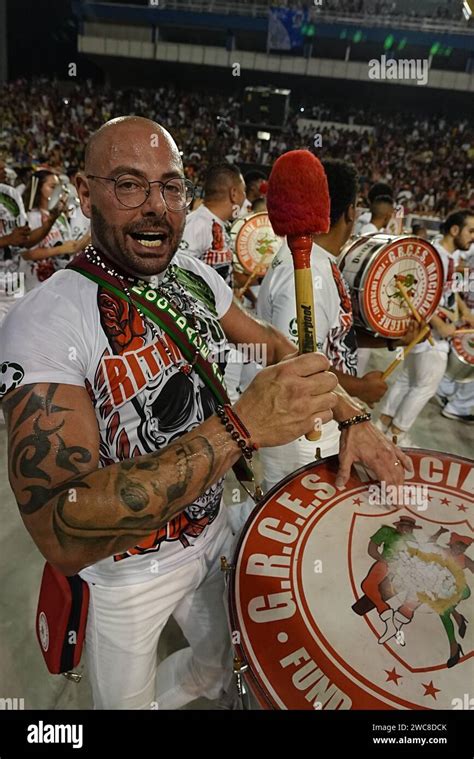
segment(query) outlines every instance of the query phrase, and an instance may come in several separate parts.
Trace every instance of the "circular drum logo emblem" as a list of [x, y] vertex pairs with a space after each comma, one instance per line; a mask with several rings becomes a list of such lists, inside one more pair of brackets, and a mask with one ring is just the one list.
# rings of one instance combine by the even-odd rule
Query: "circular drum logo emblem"
[[274, 256], [281, 246], [283, 241], [280, 237], [276, 236], [270, 223], [268, 215], [265, 211], [253, 215], [248, 218], [240, 228], [235, 241], [235, 251], [238, 259], [241, 264], [248, 273], [252, 273], [258, 266], [261, 270], [263, 276]]
[[474, 333], [472, 334], [463, 334], [455, 336], [452, 340], [452, 345], [459, 357], [461, 357], [465, 363], [474, 366]]
[[41, 644], [44, 652], [47, 652], [49, 647], [49, 628], [46, 616], [44, 612], [40, 612], [38, 620], [38, 630]]
[[397, 240], [385, 247], [377, 257], [368, 275], [363, 294], [363, 304], [366, 317], [373, 330], [384, 337], [396, 338], [405, 334], [412, 315], [397, 286], [397, 281], [403, 285], [416, 309], [424, 320], [429, 319], [434, 313], [442, 296], [444, 275], [442, 263], [439, 255], [433, 246], [415, 237], [405, 237]]
[[420, 449], [407, 451], [413, 465], [406, 476], [402, 499], [382, 484], [371, 481], [363, 470], [353, 473], [346, 487], [340, 490], [334, 485], [338, 466], [336, 456], [308, 466], [283, 481], [250, 517], [237, 550], [230, 592], [231, 624], [238, 657], [249, 667], [245, 676], [262, 706], [277, 709], [452, 709], [454, 699], [472, 690], [474, 679], [474, 618], [471, 596], [474, 540], [473, 523], [474, 468], [469, 460]]

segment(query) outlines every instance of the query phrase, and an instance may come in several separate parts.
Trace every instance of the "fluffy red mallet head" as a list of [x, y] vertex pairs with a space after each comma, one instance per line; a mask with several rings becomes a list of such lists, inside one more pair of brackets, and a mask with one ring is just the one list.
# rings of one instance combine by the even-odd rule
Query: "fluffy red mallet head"
[[308, 150], [294, 150], [286, 153], [279, 157], [274, 164], [269, 179], [267, 197], [267, 207], [270, 221], [275, 232], [278, 236], [297, 235], [309, 235], [327, 233], [330, 227], [330, 199], [326, 174], [320, 160]]

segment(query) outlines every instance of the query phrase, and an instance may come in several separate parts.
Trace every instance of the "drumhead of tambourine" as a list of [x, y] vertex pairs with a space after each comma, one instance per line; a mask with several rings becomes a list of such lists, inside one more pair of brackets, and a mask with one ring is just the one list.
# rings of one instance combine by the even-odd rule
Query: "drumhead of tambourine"
[[[463, 555], [472, 557], [474, 472], [471, 460], [422, 449], [406, 450], [412, 463], [403, 492], [393, 492], [370, 479], [365, 469], [354, 470], [345, 489], [336, 488], [337, 456], [301, 468], [277, 485], [255, 509], [244, 528], [233, 562], [234, 567], [229, 590], [232, 637], [238, 658], [249, 666], [245, 677], [263, 708], [286, 709], [452, 709], [455, 700], [471, 690], [474, 677], [474, 609], [469, 597], [472, 574], [465, 568]], [[451, 643], [463, 648], [453, 665]], [[381, 558], [375, 558], [374, 545]]]

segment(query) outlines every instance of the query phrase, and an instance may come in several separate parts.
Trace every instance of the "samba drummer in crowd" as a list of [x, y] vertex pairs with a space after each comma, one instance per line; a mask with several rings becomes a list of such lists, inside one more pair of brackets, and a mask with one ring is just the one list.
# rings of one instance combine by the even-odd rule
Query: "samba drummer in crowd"
[[215, 269], [228, 285], [232, 287], [233, 278], [232, 273], [233, 256], [231, 240], [226, 225], [230, 221], [248, 213], [248, 204], [244, 179], [239, 168], [231, 164], [220, 164], [209, 168], [204, 183], [204, 202], [188, 215], [180, 249], [182, 253], [198, 258]]
[[455, 323], [459, 318], [473, 326], [474, 316], [466, 302], [457, 297], [454, 276], [456, 251], [468, 251], [474, 240], [474, 216], [468, 209], [451, 213], [440, 227], [443, 237], [434, 244], [442, 260], [445, 278], [445, 283], [441, 307], [429, 322], [433, 330], [433, 346], [427, 341], [418, 344], [405, 359], [399, 375], [382, 402], [380, 420], [381, 428], [390, 438], [395, 434], [401, 444], [411, 445], [407, 433], [425, 405], [435, 394], [446, 370], [450, 348], [449, 339], [456, 331]]
[[360, 230], [360, 236], [382, 233], [385, 231], [393, 215], [394, 211], [393, 198], [388, 195], [383, 195], [376, 198], [371, 204], [371, 214], [370, 221], [362, 226]]
[[29, 226], [33, 230], [49, 228], [46, 235], [42, 234], [39, 244], [23, 251], [21, 255], [20, 270], [25, 276], [25, 286], [27, 291], [36, 288], [56, 271], [66, 266], [70, 259], [81, 247], [81, 242], [73, 239], [72, 231], [66, 211], [66, 195], [61, 193], [51, 209], [51, 199], [55, 191], [60, 189], [60, 180], [58, 174], [51, 169], [43, 168], [33, 173], [23, 194]]
[[[442, 408], [441, 413], [444, 417], [468, 424], [474, 424], [474, 377], [469, 381], [457, 381], [446, 374], [440, 384], [436, 397]], [[472, 315], [474, 311], [474, 242], [467, 252], [462, 251], [458, 268], [464, 286], [463, 291], [459, 293], [459, 297], [463, 300], [470, 311], [470, 315], [463, 326], [474, 326], [474, 319]], [[470, 355], [474, 355], [474, 334], [464, 336], [463, 340], [467, 341]]]
[[0, 161], [0, 272], [3, 280], [1, 284], [0, 295], [0, 325], [8, 310], [15, 303], [14, 293], [20, 291], [20, 271], [22, 267], [21, 252], [25, 258], [29, 254], [24, 251], [34, 248], [47, 237], [65, 207], [59, 202], [39, 224], [30, 225], [25, 209], [23, 199], [18, 189], [7, 184], [7, 175], [4, 161]]
[[[313, 353], [295, 357], [293, 343], [273, 327], [259, 323], [232, 303], [232, 291], [211, 267], [194, 258], [177, 253], [193, 191], [185, 177], [179, 150], [168, 132], [157, 123], [137, 116], [113, 119], [92, 136], [86, 150], [86, 175], [78, 181], [82, 208], [91, 221], [92, 242], [70, 266], [21, 299], [8, 316], [0, 335], [0, 357], [7, 371], [2, 386], [10, 446], [10, 479], [25, 525], [46, 559], [67, 577], [79, 573], [90, 586], [91, 601], [85, 640], [95, 708], [167, 709], [178, 708], [200, 696], [221, 697], [232, 679], [231, 648], [223, 599], [224, 581], [219, 562], [232, 540], [222, 499], [224, 475], [243, 455], [250, 461], [254, 448], [285, 444], [333, 418], [352, 422], [359, 409], [335, 393], [338, 384], [324, 355]], [[223, 394], [208, 377], [217, 377], [201, 350], [219, 351], [225, 340], [266, 345], [268, 363], [235, 405], [218, 406]], [[348, 478], [353, 461], [361, 460], [388, 483], [401, 486], [409, 459], [371, 426], [365, 423], [349, 426], [340, 456], [341, 472]], [[190, 645], [157, 664], [157, 643], [170, 615], [178, 621]], [[27, 447], [36, 467], [21, 466]], [[188, 333], [198, 336], [197, 344], [185, 346]], [[159, 149], [149, 137], [160, 134]], [[76, 346], [76, 360], [71, 360], [71, 346]]]
[[[350, 293], [337, 265], [338, 256], [351, 235], [354, 223], [358, 181], [357, 172], [351, 164], [338, 160], [328, 160], [322, 162], [328, 182], [331, 205], [331, 227], [328, 233], [314, 236], [311, 257], [318, 347], [328, 358], [341, 386], [351, 395], [370, 405], [380, 401], [388, 388], [380, 371], [374, 371], [357, 378], [357, 341], [368, 347], [387, 347], [387, 341], [361, 332], [356, 335], [353, 320]], [[293, 283], [294, 269], [290, 251], [286, 242], [275, 257], [263, 281], [258, 297], [257, 314], [296, 342], [297, 337], [295, 292]], [[266, 490], [276, 484], [282, 477], [314, 459], [316, 444], [302, 438], [285, 446], [261, 450]], [[324, 425], [322, 436], [317, 444], [323, 457], [338, 453], [340, 434], [336, 420]], [[373, 459], [380, 444], [378, 431], [369, 423], [361, 426], [365, 436], [366, 463]], [[395, 345], [409, 343], [417, 333], [418, 327], [413, 324], [402, 341], [392, 341]]]
[[[353, 232], [354, 236], [359, 236], [363, 233], [361, 230], [371, 223], [375, 210], [374, 205], [378, 198], [382, 197], [391, 199], [393, 208], [393, 192], [391, 188], [388, 184], [381, 182], [377, 182], [370, 187], [367, 195], [367, 199], [369, 204], [369, 210], [362, 212], [355, 221]], [[367, 233], [370, 234], [376, 231], [383, 231], [383, 229], [376, 229]]]

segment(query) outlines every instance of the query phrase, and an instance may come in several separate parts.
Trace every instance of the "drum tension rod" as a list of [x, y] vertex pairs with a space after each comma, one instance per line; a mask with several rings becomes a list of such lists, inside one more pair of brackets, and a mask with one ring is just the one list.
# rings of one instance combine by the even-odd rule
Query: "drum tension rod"
[[80, 682], [82, 678], [82, 674], [77, 673], [73, 672], [64, 672], [66, 673], [61, 673], [65, 678], [73, 682], [78, 683]]
[[242, 710], [247, 710], [247, 706], [244, 698], [247, 694], [244, 681], [242, 676], [248, 669], [248, 665], [243, 663], [241, 659], [237, 656], [235, 656], [233, 662], [233, 672], [236, 678], [236, 682], [238, 694], [242, 705]]
[[234, 566], [228, 563], [227, 558], [226, 556], [221, 556], [220, 559], [220, 568], [222, 572], [228, 573], [233, 570]]

